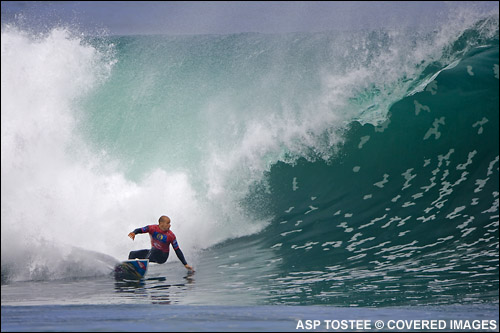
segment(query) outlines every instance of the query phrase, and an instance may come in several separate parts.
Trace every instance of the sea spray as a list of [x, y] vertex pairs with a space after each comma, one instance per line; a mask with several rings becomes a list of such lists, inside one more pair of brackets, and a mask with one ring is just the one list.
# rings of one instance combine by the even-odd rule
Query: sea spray
[[[317, 245], [311, 222], [319, 222], [338, 211], [344, 219], [322, 233], [344, 230], [348, 233], [368, 223], [375, 225], [386, 216], [372, 208], [355, 215], [355, 203], [341, 200], [349, 190], [348, 185], [331, 184], [323, 177], [309, 183], [295, 173], [276, 174], [283, 162], [340, 165], [351, 158], [344, 147], [353, 136], [345, 136], [356, 124], [377, 125], [380, 134], [389, 123], [389, 109], [404, 98], [423, 92], [438, 93], [444, 86], [433, 82], [443, 70], [457, 65], [470, 51], [487, 47], [498, 38], [498, 15], [483, 21], [462, 20], [458, 29], [448, 29], [446, 24], [437, 32], [370, 31], [354, 32], [302, 33], [280, 35], [247, 34], [192, 36], [133, 36], [89, 38], [73, 35], [65, 28], [58, 28], [43, 36], [34, 37], [13, 28], [2, 28], [2, 277], [7, 270], [12, 279], [49, 279], [61, 277], [50, 263], [54, 261], [70, 266], [77, 264], [71, 247], [94, 250], [123, 260], [130, 250], [149, 247], [149, 240], [145, 236], [132, 243], [125, 235], [132, 229], [156, 222], [160, 215], [167, 214], [172, 218], [172, 228], [188, 258], [199, 250], [233, 238], [246, 249], [244, 236], [255, 234], [267, 226], [273, 231], [277, 222], [291, 222], [274, 209], [287, 197], [284, 209], [297, 217], [292, 224], [298, 228], [268, 234], [263, 243], [275, 250], [285, 246], [298, 251], [333, 250], [339, 244], [354, 250], [364, 240], [355, 234], [347, 239], [328, 239]], [[366, 177], [365, 171], [373, 171], [373, 181], [363, 188], [361, 202], [395, 201], [399, 194], [381, 198], [369, 190], [374, 183], [390, 188], [397, 177], [384, 171], [379, 174], [362, 162], [379, 157], [378, 151], [370, 151], [370, 145], [377, 141], [373, 133], [366, 131], [356, 143], [357, 152], [369, 151], [347, 169], [358, 167], [360, 178]], [[281, 188], [277, 179], [286, 184], [300, 184], [294, 197]], [[391, 216], [388, 226], [409, 223], [405, 216]], [[425, 157], [434, 165], [449, 149]], [[286, 242], [276, 240], [282, 233], [299, 237]], [[413, 164], [399, 172], [411, 180]], [[272, 197], [263, 204], [255, 188]], [[288, 263], [292, 257], [271, 258], [267, 260]], [[338, 202], [333, 213], [325, 203]], [[318, 263], [316, 256], [305, 261], [314, 265]], [[373, 248], [383, 247], [386, 241], [379, 241]], [[432, 221], [432, 215], [417, 216]], [[427, 139], [438, 140], [431, 132]], [[317, 187], [307, 193], [312, 183]], [[471, 67], [478, 76], [477, 65]], [[326, 167], [325, 175], [333, 173]]]

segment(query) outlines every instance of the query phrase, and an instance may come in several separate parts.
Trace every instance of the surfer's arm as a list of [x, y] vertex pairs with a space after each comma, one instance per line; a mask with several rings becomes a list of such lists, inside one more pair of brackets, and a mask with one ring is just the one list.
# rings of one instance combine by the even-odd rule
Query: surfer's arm
[[183, 253], [180, 248], [176, 248], [178, 249], [175, 249], [175, 252], [180, 261], [182, 262], [185, 268], [189, 270], [194, 272], [194, 270], [192, 266], [188, 265], [183, 254]]
[[183, 254], [183, 253], [180, 248], [176, 248], [178, 249], [175, 249], [175, 252], [180, 261], [184, 264], [182, 265], [187, 265], [187, 263]]
[[194, 272], [194, 270], [192, 266], [188, 265], [182, 252], [176, 240], [175, 238], [172, 244], [176, 254], [179, 260], [181, 261], [185, 268], [189, 270]]
[[129, 237], [133, 240], [135, 239], [135, 235], [143, 233], [148, 232], [148, 226], [142, 228], [138, 228], [128, 234]]
[[182, 251], [181, 250], [175, 237], [174, 235], [174, 237], [171, 244], [178, 258], [182, 263], [186, 269], [187, 269], [194, 272], [194, 269], [191, 267], [193, 266], [188, 265], [186, 261]]

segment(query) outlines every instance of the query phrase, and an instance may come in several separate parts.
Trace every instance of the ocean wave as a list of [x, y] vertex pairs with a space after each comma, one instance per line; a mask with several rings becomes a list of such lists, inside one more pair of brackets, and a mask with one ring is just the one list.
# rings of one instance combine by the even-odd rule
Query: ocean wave
[[[123, 258], [130, 250], [149, 246], [147, 238], [131, 245], [126, 233], [138, 226], [155, 223], [159, 215], [168, 214], [185, 256], [201, 258], [211, 251], [245, 251], [249, 244], [264, 252], [269, 269], [245, 268], [251, 278], [258, 271], [277, 290], [277, 302], [334, 303], [344, 287], [351, 292], [363, 287], [363, 278], [370, 278], [373, 296], [363, 304], [381, 303], [388, 292], [377, 293], [378, 284], [389, 290], [396, 279], [418, 286], [412, 289], [418, 299], [445, 302], [444, 293], [455, 292], [461, 299], [489, 293], [498, 285], [498, 270], [492, 263], [498, 240], [498, 138], [498, 15], [479, 19], [468, 16], [430, 32], [386, 30], [347, 32], [299, 33], [280, 35], [249, 34], [194, 36], [81, 37], [62, 27], [37, 36], [2, 25], [2, 263], [2, 279], [57, 278], [50, 274], [29, 274], [48, 266], [36, 256], [24, 263], [15, 255], [24, 248], [43, 253], [43, 241], [65, 249], [76, 246]], [[434, 291], [444, 288], [436, 297], [417, 293], [423, 285]], [[442, 287], [447, 279], [454, 280], [455, 289]], [[221, 266], [231, 267], [229, 259], [218, 259]], [[363, 305], [362, 294], [351, 302]], [[302, 295], [298, 290], [304, 285], [309, 292]], [[336, 286], [337, 280], [353, 281]]]

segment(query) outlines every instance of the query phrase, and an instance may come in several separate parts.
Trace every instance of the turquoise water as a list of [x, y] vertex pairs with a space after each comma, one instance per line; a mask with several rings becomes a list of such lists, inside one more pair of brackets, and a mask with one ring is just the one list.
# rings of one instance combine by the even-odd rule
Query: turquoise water
[[[201, 306], [215, 306], [216, 311], [237, 306], [236, 315], [253, 312], [237, 329], [250, 328], [270, 306], [271, 319], [286, 324], [273, 326], [269, 330], [292, 330], [298, 321], [283, 313], [305, 309], [303, 319], [312, 319], [313, 309], [361, 309], [342, 316], [360, 319], [372, 308], [381, 311], [369, 318], [387, 317], [386, 308], [406, 309], [400, 318], [410, 318], [420, 311], [453, 320], [468, 312], [473, 320], [485, 313], [498, 323], [498, 235], [499, 158], [498, 15], [428, 31], [384, 31], [183, 36], [119, 36], [81, 37], [62, 27], [36, 37], [9, 25], [2, 28], [2, 330], [51, 329], [39, 322], [13, 324], [15, 311], [47, 311], [67, 318], [93, 304], [112, 318], [125, 305], [136, 311], [151, 310], [150, 304], [174, 304], [202, 314]], [[166, 265], [153, 265], [145, 280], [133, 285], [116, 283], [109, 274], [114, 263], [127, 257], [129, 250], [149, 247], [148, 237], [127, 238], [128, 231], [155, 222], [163, 213], [172, 217], [172, 228], [187, 259], [198, 271], [189, 277], [173, 254]], [[100, 326], [59, 326], [63, 329], [124, 329], [111, 323]], [[229, 313], [216, 329], [229, 329], [233, 314]], [[185, 329], [203, 329], [193, 324]]]

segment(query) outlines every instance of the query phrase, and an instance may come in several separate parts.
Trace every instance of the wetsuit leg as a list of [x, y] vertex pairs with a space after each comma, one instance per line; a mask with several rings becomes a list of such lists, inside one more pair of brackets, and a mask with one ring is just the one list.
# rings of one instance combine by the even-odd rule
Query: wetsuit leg
[[148, 258], [148, 257], [150, 250], [146, 249], [142, 250], [132, 251], [129, 253], [128, 259], [144, 259]]
[[169, 252], [162, 252], [161, 250], [154, 248], [153, 247], [150, 251], [148, 259], [152, 262], [155, 262], [161, 264], [166, 262], [168, 258]]

